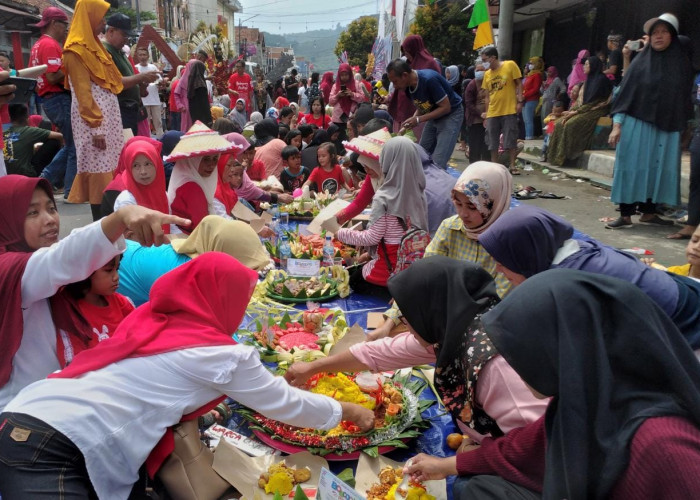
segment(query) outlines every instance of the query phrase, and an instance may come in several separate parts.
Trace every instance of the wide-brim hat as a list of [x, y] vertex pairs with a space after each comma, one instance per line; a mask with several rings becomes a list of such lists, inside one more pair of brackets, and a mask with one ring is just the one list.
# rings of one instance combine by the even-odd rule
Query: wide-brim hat
[[664, 13], [659, 16], [650, 19], [644, 23], [643, 29], [646, 34], [651, 34], [650, 32], [652, 28], [657, 22], [662, 21], [667, 23], [672, 26], [677, 34], [679, 33], [679, 22], [676, 16], [670, 13]]
[[200, 121], [196, 121], [194, 125], [182, 136], [170, 155], [164, 158], [164, 162], [173, 162], [181, 159], [197, 157], [213, 154], [218, 154], [235, 152], [239, 152], [243, 149], [238, 145], [229, 141], [225, 138], [209, 128]]
[[379, 156], [384, 145], [392, 136], [386, 127], [367, 135], [354, 138], [350, 141], [343, 141], [343, 144], [347, 150], [354, 151], [361, 155], [369, 157], [379, 161]]

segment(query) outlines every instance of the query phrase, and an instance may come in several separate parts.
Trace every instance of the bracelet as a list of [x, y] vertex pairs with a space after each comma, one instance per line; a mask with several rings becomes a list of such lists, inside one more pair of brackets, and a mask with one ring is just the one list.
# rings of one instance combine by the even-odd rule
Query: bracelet
[[419, 116], [416, 116], [416, 124], [420, 124], [420, 120]]

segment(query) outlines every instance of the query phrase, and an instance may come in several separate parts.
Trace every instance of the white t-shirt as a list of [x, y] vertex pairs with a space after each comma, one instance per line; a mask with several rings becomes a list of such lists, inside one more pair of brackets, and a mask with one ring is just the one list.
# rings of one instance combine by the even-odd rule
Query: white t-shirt
[[124, 206], [131, 205], [138, 205], [138, 204], [134, 196], [127, 190], [124, 190], [116, 197], [113, 209], [115, 212], [120, 208]]
[[21, 288], [23, 315], [23, 334], [20, 346], [12, 361], [12, 370], [9, 380], [0, 390], [0, 412], [21, 389], [59, 369], [56, 344], [57, 338], [56, 328], [52, 318], [48, 298], [54, 295], [61, 286], [85, 279], [94, 271], [125, 250], [126, 246], [123, 237], [112, 244], [103, 233], [100, 220], [79, 229], [75, 229], [70, 235], [51, 246], [35, 251], [29, 259], [22, 277]]
[[338, 402], [330, 398], [290, 387], [283, 378], [274, 376], [261, 364], [258, 353], [250, 346], [234, 345], [190, 348], [156, 355], [126, 359], [73, 379], [48, 379], [37, 382], [23, 391], [7, 406], [6, 411], [28, 414], [42, 420], [67, 436], [80, 450], [84, 456], [89, 476], [99, 498], [126, 499], [138, 477], [138, 470], [168, 427], [177, 424], [183, 415], [190, 413], [223, 394], [271, 418], [293, 425], [328, 430], [339, 424], [343, 410]]
[[[147, 106], [154, 105], [160, 105], [161, 103], [158, 92], [157, 83], [161, 81], [162, 78], [159, 76], [157, 81], [148, 85], [148, 95], [141, 98], [143, 105]], [[158, 72], [158, 68], [154, 65], [149, 63], [145, 65], [137, 64], [135, 66], [138, 72], [139, 73], [154, 72]]]

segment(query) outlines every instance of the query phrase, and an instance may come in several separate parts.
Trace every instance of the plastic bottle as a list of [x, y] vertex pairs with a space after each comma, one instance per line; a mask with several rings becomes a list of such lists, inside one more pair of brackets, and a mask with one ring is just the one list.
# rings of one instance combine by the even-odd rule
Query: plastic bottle
[[334, 263], [334, 259], [335, 249], [332, 242], [332, 237], [327, 234], [325, 238], [323, 249], [323, 255], [322, 266], [327, 267], [331, 267]]
[[279, 247], [280, 268], [286, 270], [287, 270], [287, 266], [288, 260], [291, 256], [291, 251], [287, 235], [282, 235]]
[[275, 248], [278, 244], [279, 228], [279, 223], [277, 217], [273, 215], [273, 216], [272, 220], [270, 224], [270, 228], [273, 232], [273, 236], [271, 236], [271, 243]]

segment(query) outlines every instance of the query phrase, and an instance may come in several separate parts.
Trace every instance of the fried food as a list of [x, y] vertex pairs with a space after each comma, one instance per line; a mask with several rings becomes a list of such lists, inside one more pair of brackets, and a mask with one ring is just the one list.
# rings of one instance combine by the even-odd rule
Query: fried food
[[283, 496], [288, 495], [296, 485], [306, 482], [311, 478], [311, 472], [307, 467], [299, 469], [287, 466], [285, 461], [269, 466], [267, 471], [262, 473], [258, 480], [258, 487], [265, 490], [266, 493], [271, 494], [278, 492]]

